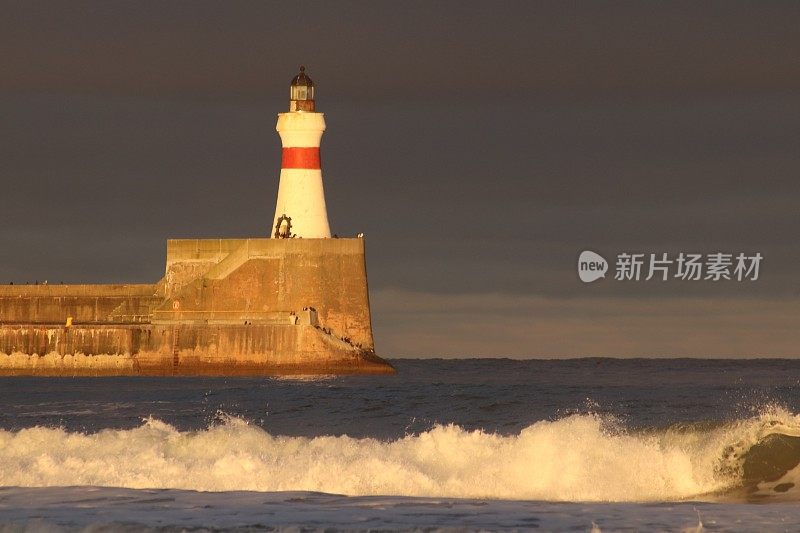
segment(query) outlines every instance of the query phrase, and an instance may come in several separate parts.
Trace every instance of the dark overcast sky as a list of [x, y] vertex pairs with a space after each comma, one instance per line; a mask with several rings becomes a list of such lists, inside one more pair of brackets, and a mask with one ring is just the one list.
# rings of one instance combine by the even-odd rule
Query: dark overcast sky
[[[163, 275], [164, 240], [170, 237], [266, 236], [274, 209], [280, 153], [274, 115], [287, 107], [288, 82], [303, 63], [318, 86], [318, 105], [329, 125], [323, 141], [324, 176], [332, 230], [342, 235], [365, 231], [378, 353], [388, 356], [519, 356], [620, 355], [800, 356], [800, 209], [800, 2], [209, 2], [22, 2], [0, 2], [0, 281], [151, 282]], [[762, 252], [764, 261], [758, 282], [579, 282], [575, 258], [586, 248], [613, 258], [620, 252]]]

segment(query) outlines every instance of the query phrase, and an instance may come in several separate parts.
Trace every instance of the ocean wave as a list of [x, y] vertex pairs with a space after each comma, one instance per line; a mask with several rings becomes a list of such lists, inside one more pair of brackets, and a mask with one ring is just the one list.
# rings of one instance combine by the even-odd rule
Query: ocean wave
[[204, 430], [183, 432], [157, 419], [147, 419], [140, 427], [128, 430], [105, 430], [87, 435], [57, 428], [35, 427], [12, 432], [0, 430], [0, 486], [96, 486], [138, 488], [166, 488], [205, 491], [312, 491], [357, 496], [380, 495], [568, 501], [636, 502], [718, 498], [727, 495], [794, 498], [794, 485], [800, 482], [800, 417], [775, 407], [753, 417], [713, 427], [687, 426], [644, 432], [627, 431], [614, 420], [597, 415], [573, 415], [558, 420], [536, 422], [516, 435], [506, 436], [447, 425], [391, 441], [343, 436], [297, 437], [277, 436], [233, 416]]

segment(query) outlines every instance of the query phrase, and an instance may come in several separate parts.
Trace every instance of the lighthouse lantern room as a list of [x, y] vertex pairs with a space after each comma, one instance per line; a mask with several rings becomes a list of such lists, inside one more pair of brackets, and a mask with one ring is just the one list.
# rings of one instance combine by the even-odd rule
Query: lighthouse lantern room
[[289, 111], [303, 111], [312, 112], [315, 110], [314, 99], [314, 85], [312, 80], [305, 73], [305, 67], [301, 66], [299, 74], [293, 78], [290, 88], [290, 106]]

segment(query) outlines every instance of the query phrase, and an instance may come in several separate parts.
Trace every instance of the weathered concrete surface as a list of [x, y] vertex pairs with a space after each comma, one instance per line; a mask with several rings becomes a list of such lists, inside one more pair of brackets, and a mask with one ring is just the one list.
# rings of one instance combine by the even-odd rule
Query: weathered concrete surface
[[77, 326], [70, 328], [59, 327], [9, 326], [0, 328], [0, 375], [50, 375], [79, 376], [140, 375], [266, 375], [305, 374], [381, 374], [394, 372], [391, 366], [372, 354], [356, 350], [339, 339], [314, 326], [282, 325], [184, 326], [127, 325], [123, 326]]
[[248, 239], [169, 239], [167, 243], [166, 272], [163, 279], [167, 296], [171, 296], [179, 292], [181, 288], [192, 281], [201, 277], [210, 269], [248, 241]]
[[[99, 323], [108, 321], [112, 314], [148, 314], [148, 308], [163, 301], [163, 296], [158, 296], [158, 287], [153, 285], [4, 285], [0, 287], [0, 323], [49, 323], [64, 324], [67, 317], [72, 317], [75, 322]], [[134, 322], [139, 317], [129, 316], [124, 318]]]
[[[215, 320], [240, 322], [246, 320], [258, 320], [260, 313], [277, 312], [299, 312], [305, 307], [315, 307], [321, 324], [366, 350], [374, 350], [372, 333], [363, 239], [252, 239], [247, 241], [206, 272], [204, 276], [185, 284], [179, 292], [173, 292], [154, 312], [154, 321], [160, 323], [172, 321]], [[172, 269], [181, 267], [184, 262], [175, 260], [170, 264]]]
[[[0, 375], [259, 375], [357, 373], [392, 373], [394, 368], [374, 354], [363, 239], [227, 239], [195, 240], [169, 240], [166, 277], [154, 285], [0, 286]], [[67, 317], [72, 317], [72, 327], [66, 327]]]

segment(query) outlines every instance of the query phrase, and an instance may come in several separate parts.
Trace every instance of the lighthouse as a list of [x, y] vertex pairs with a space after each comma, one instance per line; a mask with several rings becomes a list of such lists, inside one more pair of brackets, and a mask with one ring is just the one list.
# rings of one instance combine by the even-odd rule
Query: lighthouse
[[321, 137], [326, 127], [323, 114], [315, 111], [314, 84], [301, 65], [300, 72], [291, 82], [289, 112], [279, 113], [276, 128], [282, 143], [282, 162], [276, 208], [271, 231], [272, 238], [330, 238], [331, 234], [328, 219], [321, 171], [320, 150]]
[[[276, 209], [269, 238], [168, 239], [165, 276], [152, 284], [118, 285], [61, 285], [57, 290], [45, 292], [24, 286], [0, 287], [0, 376], [27, 375], [272, 376], [276, 375], [391, 374], [395, 368], [375, 354], [367, 278], [365, 241], [362, 233], [355, 237], [330, 238], [319, 156], [320, 139], [326, 127], [322, 114], [315, 111], [314, 85], [302, 66], [291, 84], [289, 111], [278, 115], [277, 129], [282, 141], [282, 163]], [[53, 364], [41, 365], [43, 353]]]

